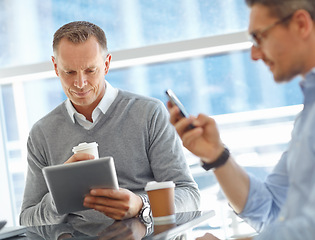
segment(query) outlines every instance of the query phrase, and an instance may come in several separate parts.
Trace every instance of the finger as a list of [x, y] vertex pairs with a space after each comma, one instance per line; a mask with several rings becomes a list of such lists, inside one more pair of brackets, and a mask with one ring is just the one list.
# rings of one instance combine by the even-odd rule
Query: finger
[[174, 105], [169, 101], [168, 100], [167, 105], [168, 110], [172, 109]]
[[199, 114], [195, 120], [194, 120], [193, 124], [196, 124], [196, 126], [203, 126], [201, 127], [208, 125], [212, 127], [218, 128], [216, 126], [216, 121], [212, 118], [204, 114]]
[[134, 216], [136, 210], [133, 209], [134, 204], [132, 200], [132, 196], [130, 191], [125, 189], [116, 190], [110, 189], [94, 189], [90, 191], [90, 194], [85, 197], [84, 202], [84, 206], [90, 208], [97, 210], [114, 219], [120, 220], [125, 218], [130, 215]]
[[86, 153], [75, 153], [77, 154], [73, 154], [65, 163], [71, 163], [79, 161], [90, 160], [95, 158], [94, 155], [93, 155]]
[[188, 118], [183, 118], [178, 121], [174, 124], [174, 126], [179, 136], [182, 138], [183, 134], [189, 130], [190, 129], [189, 126], [193, 123], [194, 119], [195, 118], [191, 116]]
[[183, 145], [186, 147], [189, 146], [200, 137], [203, 133], [203, 129], [199, 127], [195, 128], [189, 131], [187, 131], [183, 134], [181, 138], [182, 138]]
[[126, 196], [127, 194], [123, 191], [120, 188], [119, 190], [106, 188], [98, 188], [100, 189], [94, 188], [96, 189], [92, 189], [90, 192], [91, 195], [97, 197], [104, 197], [116, 200], [122, 200], [127, 197]]
[[102, 197], [97, 197], [89, 195], [84, 198], [84, 203], [85, 203], [90, 206], [88, 207], [93, 207], [97, 205], [100, 205], [113, 208], [124, 208], [124, 203], [123, 205], [122, 201], [116, 200], [110, 199], [112, 198]]
[[[125, 197], [121, 198], [122, 197], [117, 197], [117, 195], [113, 196], [110, 194], [106, 196], [105, 194], [101, 194], [101, 191], [98, 191], [98, 195], [87, 195], [84, 199], [84, 203], [85, 203], [91, 208], [95, 208], [97, 205], [111, 208], [120, 209], [123, 211], [128, 211], [130, 207], [129, 206], [129, 197]], [[93, 192], [93, 191], [94, 190], [90, 191]]]
[[88, 208], [94, 209], [103, 213], [109, 217], [115, 219], [123, 219], [125, 216], [127, 211], [123, 208], [119, 206], [119, 202], [117, 206], [117, 202], [119, 201], [115, 201], [108, 199], [96, 197], [86, 197], [84, 200], [84, 201], [83, 205]]
[[173, 126], [178, 120], [180, 120], [182, 118], [182, 114], [181, 116], [179, 108], [175, 105], [172, 105], [172, 103], [168, 102], [167, 104], [170, 115], [170, 121]]

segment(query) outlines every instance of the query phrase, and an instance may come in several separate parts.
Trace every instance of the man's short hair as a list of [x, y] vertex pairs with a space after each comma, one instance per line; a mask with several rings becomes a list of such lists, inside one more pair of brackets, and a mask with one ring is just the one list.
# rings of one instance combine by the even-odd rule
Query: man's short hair
[[315, 0], [245, 0], [248, 6], [251, 7], [256, 4], [260, 4], [268, 8], [269, 8], [271, 16], [276, 17], [280, 19], [284, 18], [295, 12], [296, 10], [303, 9], [309, 12], [309, 13], [314, 22], [315, 20]]
[[93, 35], [97, 40], [103, 52], [105, 58], [107, 51], [107, 40], [104, 32], [101, 28], [94, 24], [86, 21], [75, 21], [66, 24], [61, 27], [55, 32], [53, 42], [53, 51], [56, 58], [57, 56], [57, 49], [61, 39], [65, 38], [73, 43], [77, 44], [78, 43], [82, 43], [89, 39]]

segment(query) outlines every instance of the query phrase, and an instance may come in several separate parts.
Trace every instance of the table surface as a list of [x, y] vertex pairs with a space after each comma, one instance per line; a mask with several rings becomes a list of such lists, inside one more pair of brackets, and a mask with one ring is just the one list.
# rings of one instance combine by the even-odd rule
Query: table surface
[[[120, 221], [116, 221], [109, 219], [105, 222], [99, 223], [83, 222], [72, 224], [65, 223], [63, 224], [28, 227], [25, 234], [14, 238], [10, 238], [10, 240], [15, 239], [30, 239], [34, 240], [51, 239], [55, 240], [68, 239], [100, 239], [104, 240], [109, 239], [143, 239], [147, 240], [151, 239], [155, 240], [164, 239], [192, 239], [187, 237], [187, 232], [192, 232], [203, 228], [202, 224], [208, 220], [215, 216], [215, 212], [212, 210], [208, 211], [200, 211], [180, 213], [176, 213], [176, 221], [174, 224], [162, 225], [155, 225], [147, 226], [142, 223], [138, 217]], [[144, 233], [148, 227], [151, 232], [148, 236], [144, 237]]]

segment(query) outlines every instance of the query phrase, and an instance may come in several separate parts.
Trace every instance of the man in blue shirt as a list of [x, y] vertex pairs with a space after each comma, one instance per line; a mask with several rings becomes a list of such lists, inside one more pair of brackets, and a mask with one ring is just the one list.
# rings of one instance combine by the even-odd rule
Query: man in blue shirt
[[[279, 240], [314, 239], [315, 233], [315, 0], [245, 0], [251, 9], [249, 29], [253, 42], [251, 53], [252, 60], [262, 60], [270, 69], [276, 82], [280, 83], [289, 81], [297, 75], [301, 75], [303, 79], [300, 84], [304, 95], [304, 108], [296, 120], [289, 147], [265, 182], [261, 182], [246, 173], [234, 160], [220, 138], [219, 132], [213, 119], [202, 114], [197, 117], [180, 118], [179, 109], [168, 103], [168, 107], [171, 114], [170, 120], [182, 139], [185, 147], [195, 154], [201, 157], [205, 170], [214, 169], [214, 173], [235, 212], [255, 228], [260, 234], [253, 239], [275, 239]], [[208, 234], [202, 239], [218, 239], [210, 234]], [[191, 123], [196, 127], [191, 130], [186, 129]]]

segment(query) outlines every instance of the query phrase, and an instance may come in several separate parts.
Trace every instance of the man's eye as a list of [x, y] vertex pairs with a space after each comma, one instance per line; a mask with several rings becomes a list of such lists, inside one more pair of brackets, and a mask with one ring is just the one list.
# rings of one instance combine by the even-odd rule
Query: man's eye
[[73, 72], [75, 71], [66, 71], [66, 74], [70, 75], [75, 73]]
[[92, 69], [90, 69], [86, 71], [89, 73], [94, 73], [96, 71]]

